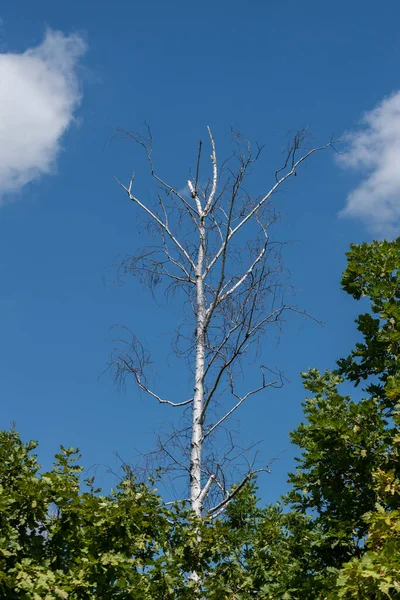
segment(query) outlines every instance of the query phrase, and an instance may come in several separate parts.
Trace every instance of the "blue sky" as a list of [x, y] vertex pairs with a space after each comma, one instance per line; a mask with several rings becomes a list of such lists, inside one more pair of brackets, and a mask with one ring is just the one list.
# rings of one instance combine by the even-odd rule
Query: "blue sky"
[[98, 465], [99, 477], [106, 480], [107, 466], [116, 467], [115, 450], [128, 462], [154, 444], [154, 432], [171, 416], [129, 386], [125, 394], [117, 391], [109, 374], [102, 375], [112, 349], [112, 324], [124, 324], [135, 330], [154, 351], [160, 385], [172, 389], [181, 375], [168, 366], [169, 334], [180, 308], [171, 302], [157, 306], [136, 281], [114, 285], [112, 271], [104, 269], [120, 254], [133, 252], [139, 239], [138, 215], [116, 184], [112, 175], [127, 180], [134, 168], [138, 175], [137, 192], [148, 199], [143, 159], [130, 144], [109, 140], [117, 126], [137, 130], [146, 119], [152, 126], [158, 170], [178, 187], [182, 187], [195, 160], [198, 141], [210, 124], [221, 156], [229, 152], [229, 130], [233, 125], [249, 138], [266, 144], [261, 166], [255, 172], [252, 186], [260, 193], [269, 187], [289, 133], [307, 125], [317, 144], [326, 143], [333, 132], [344, 139], [341, 166], [331, 152], [317, 156], [275, 200], [283, 215], [274, 232], [277, 239], [294, 241], [285, 248], [285, 262], [297, 291], [296, 304], [327, 323], [324, 327], [298, 319], [291, 320], [279, 341], [267, 339], [264, 347], [271, 364], [284, 370], [291, 384], [257, 399], [239, 414], [244, 441], [263, 440], [258, 450], [265, 461], [281, 454], [270, 476], [260, 482], [263, 498], [274, 501], [285, 489], [286, 473], [293, 465], [288, 433], [300, 421], [303, 393], [299, 373], [309, 367], [331, 368], [335, 360], [349, 351], [356, 338], [352, 321], [360, 308], [338, 289], [349, 243], [397, 234], [400, 210], [399, 144], [400, 126], [398, 2], [387, 0], [384, 10], [374, 2], [295, 2], [287, 0], [149, 3], [129, 2], [24, 2], [3, 4], [0, 14], [0, 164], [0, 365], [1, 427], [7, 428], [13, 420], [24, 438], [39, 439], [41, 463], [47, 465], [59, 444], [79, 446], [87, 466]]

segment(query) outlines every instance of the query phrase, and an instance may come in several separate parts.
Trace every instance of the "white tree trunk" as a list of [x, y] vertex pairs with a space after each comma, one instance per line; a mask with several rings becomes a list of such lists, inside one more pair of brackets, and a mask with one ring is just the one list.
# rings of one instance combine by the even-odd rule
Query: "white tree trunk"
[[192, 418], [192, 431], [190, 465], [190, 502], [193, 510], [198, 518], [202, 515], [201, 478], [202, 440], [203, 435], [202, 418], [204, 395], [205, 346], [205, 305], [203, 271], [205, 244], [205, 238], [204, 215], [201, 214], [199, 224], [199, 245], [198, 258], [196, 268], [196, 291], [197, 313], [195, 377]]

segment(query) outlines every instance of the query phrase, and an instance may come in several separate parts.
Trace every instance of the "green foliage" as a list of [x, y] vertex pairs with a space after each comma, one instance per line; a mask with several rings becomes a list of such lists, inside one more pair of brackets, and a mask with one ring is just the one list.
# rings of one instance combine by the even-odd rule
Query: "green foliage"
[[[337, 582], [338, 590], [336, 597], [349, 599], [362, 597], [394, 599], [400, 597], [400, 482], [398, 476], [398, 469], [394, 468], [385, 469], [380, 467], [373, 474], [373, 482], [377, 497], [377, 501], [373, 509], [363, 516], [368, 529], [365, 551], [361, 557], [352, 559], [342, 566]], [[388, 457], [388, 466], [398, 465], [400, 454], [400, 436], [397, 432], [393, 439], [393, 444]], [[393, 418], [398, 429], [400, 425], [400, 414], [397, 409]]]
[[67, 600], [109, 599], [193, 600], [195, 583], [189, 577], [194, 569], [202, 581], [202, 596], [210, 600], [250, 600], [258, 589], [256, 597], [263, 599], [292, 597], [287, 590], [309, 585], [308, 581], [298, 581], [298, 574], [306, 563], [305, 558], [313, 550], [310, 541], [315, 536], [307, 516], [296, 514], [285, 514], [281, 505], [259, 509], [254, 481], [249, 481], [234, 498], [223, 517], [208, 521], [196, 519], [183, 502], [166, 508], [155, 492], [146, 485], [137, 483], [128, 470], [118, 487], [107, 496], [95, 488], [93, 480], [81, 481], [82, 469], [77, 451], [64, 448], [56, 456], [53, 468], [42, 474], [33, 451], [36, 443], [24, 444], [15, 431], [0, 433], [0, 597], [12, 600], [47, 600], [59, 598]]
[[338, 388], [343, 379], [337, 374], [328, 372], [322, 374], [312, 369], [304, 378], [305, 388], [315, 394], [304, 403], [304, 413], [307, 419], [292, 435], [292, 440], [303, 449], [302, 457], [298, 459], [299, 469], [289, 477], [293, 487], [288, 499], [294, 508], [303, 512], [310, 510], [318, 516], [318, 522], [329, 543], [327, 550], [331, 567], [341, 565], [344, 559], [359, 552], [367, 527], [361, 517], [373, 507], [376, 501], [372, 473], [386, 461], [386, 452], [391, 440], [391, 433], [383, 410], [374, 398], [366, 398], [357, 403], [339, 393]]
[[348, 265], [342, 277], [342, 288], [356, 299], [369, 297], [372, 313], [361, 314], [356, 321], [357, 327], [364, 339], [356, 347], [347, 358], [339, 361], [339, 372], [356, 385], [362, 380], [371, 380], [365, 390], [376, 397], [391, 410], [400, 397], [399, 351], [400, 333], [400, 277], [399, 273], [400, 261], [400, 238], [392, 242], [384, 241], [351, 246], [351, 250], [347, 253]]
[[[204, 598], [227, 600], [254, 598], [254, 585], [260, 586], [260, 598], [271, 598], [277, 589], [285, 591], [286, 579], [280, 580], [287, 570], [286, 561], [292, 560], [290, 551], [291, 535], [280, 537], [283, 514], [280, 506], [258, 509], [255, 484], [252, 480], [237, 493], [223, 517], [208, 522], [196, 519], [183, 502], [166, 509], [156, 493], [147, 485], [136, 482], [128, 468], [119, 486], [107, 495], [95, 488], [93, 479], [83, 482], [78, 452], [72, 448], [61, 448], [50, 471], [42, 473], [33, 452], [37, 443], [24, 444], [15, 431], [1, 431], [0, 439], [0, 597], [12, 600], [36, 600], [141, 599], [188, 600], [193, 598], [195, 584], [189, 576], [193, 570], [201, 577]], [[268, 549], [273, 539], [275, 544], [271, 553]]]
[[92, 480], [81, 485], [82, 467], [77, 464], [79, 456], [74, 449], [61, 448], [51, 471], [41, 474], [36, 458], [32, 453], [36, 446], [34, 442], [24, 444], [15, 431], [2, 432], [0, 438], [0, 597], [12, 600], [20, 599], [33, 600], [56, 598], [86, 599], [93, 598], [151, 598], [152, 581], [147, 571], [168, 532], [167, 523], [158, 497], [145, 485], [137, 484], [128, 472], [125, 478], [110, 495], [104, 496], [94, 489]]
[[[310, 515], [315, 532], [320, 531], [316, 554], [308, 562], [309, 579], [327, 579], [321, 588], [322, 598], [400, 598], [399, 560], [400, 501], [398, 449], [399, 431], [398, 405], [400, 398], [399, 344], [400, 340], [400, 239], [392, 242], [385, 241], [353, 246], [347, 255], [348, 265], [342, 277], [343, 289], [358, 300], [364, 297], [370, 300], [370, 312], [362, 314], [355, 320], [362, 339], [347, 358], [339, 360], [337, 370], [322, 374], [314, 369], [303, 375], [305, 388], [312, 394], [304, 403], [305, 421], [292, 434], [292, 440], [302, 451], [296, 472], [289, 477], [293, 487], [286, 500], [293, 511]], [[342, 384], [346, 383], [346, 391], [352, 386], [357, 387], [363, 380], [365, 396], [358, 401], [340, 392]], [[332, 586], [332, 573], [337, 584]]]

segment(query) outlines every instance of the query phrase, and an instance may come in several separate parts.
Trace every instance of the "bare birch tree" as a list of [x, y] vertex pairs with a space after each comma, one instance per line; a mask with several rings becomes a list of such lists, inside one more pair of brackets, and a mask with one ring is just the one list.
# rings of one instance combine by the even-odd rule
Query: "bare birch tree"
[[[255, 357], [267, 327], [280, 324], [285, 312], [297, 309], [285, 303], [281, 283], [280, 247], [270, 239], [270, 228], [277, 219], [272, 202], [273, 196], [313, 154], [334, 146], [332, 141], [321, 147], [310, 148], [305, 146], [306, 132], [302, 130], [294, 136], [270, 188], [255, 197], [246, 191], [246, 179], [253, 164], [259, 159], [262, 148], [253, 150], [249, 142], [233, 131], [235, 150], [229, 159], [219, 164], [213, 133], [208, 129], [210, 152], [210, 175], [202, 186], [202, 141], [199, 146], [195, 171], [187, 182], [187, 193], [160, 178], [154, 166], [150, 129], [143, 135], [120, 130], [119, 134], [142, 147], [146, 154], [151, 174], [158, 191], [156, 200], [147, 202], [136, 195], [133, 175], [128, 185], [118, 182], [134, 205], [146, 218], [152, 229], [155, 245], [138, 249], [134, 255], [124, 260], [122, 267], [125, 272], [139, 277], [153, 287], [165, 279], [173, 289], [181, 290], [189, 307], [187, 319], [177, 335], [178, 350], [185, 359], [192, 381], [192, 393], [189, 398], [165, 398], [161, 391], [151, 388], [146, 377], [146, 367], [150, 361], [150, 355], [133, 333], [115, 352], [113, 362], [119, 377], [132, 375], [137, 385], [152, 400], [188, 415], [190, 424], [184, 431], [171, 432], [172, 449], [164, 442], [164, 448], [175, 466], [187, 474], [190, 506], [198, 518], [213, 519], [221, 515], [234, 496], [255, 473], [251, 467], [233, 487], [227, 483], [224, 467], [234, 451], [233, 443], [218, 456], [211, 439], [240, 408], [254, 396], [269, 388], [282, 386], [282, 374], [273, 372], [264, 365], [259, 365], [259, 381], [250, 389], [243, 389], [243, 379], [239, 377], [241, 360], [252, 352]], [[223, 407], [222, 412], [216, 413], [215, 406]]]

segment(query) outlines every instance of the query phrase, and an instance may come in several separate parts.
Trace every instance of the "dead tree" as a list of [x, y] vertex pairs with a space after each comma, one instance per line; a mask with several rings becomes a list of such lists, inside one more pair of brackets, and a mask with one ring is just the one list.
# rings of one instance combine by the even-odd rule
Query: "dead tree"
[[[245, 356], [256, 349], [268, 326], [280, 324], [285, 312], [297, 309], [285, 303], [282, 293], [280, 254], [279, 246], [270, 239], [270, 227], [277, 219], [271, 199], [287, 180], [295, 176], [301, 165], [315, 153], [334, 146], [332, 140], [322, 147], [305, 148], [306, 133], [302, 131], [293, 137], [281, 167], [277, 169], [272, 187], [256, 198], [246, 191], [246, 179], [253, 164], [259, 159], [262, 147], [253, 151], [249, 142], [234, 132], [235, 150], [229, 160], [219, 164], [213, 135], [208, 127], [211, 175], [204, 186], [201, 170], [203, 145], [200, 141], [195, 172], [187, 183], [187, 193], [168, 183], [157, 174], [153, 163], [151, 134], [141, 135], [121, 130], [119, 134], [141, 146], [147, 156], [151, 175], [159, 191], [153, 203], [144, 201], [135, 194], [133, 175], [127, 186], [117, 180], [135, 206], [147, 219], [156, 238], [156, 245], [140, 249], [123, 263], [124, 270], [145, 280], [153, 286], [164, 279], [185, 293], [190, 308], [187, 325], [178, 335], [178, 341], [185, 344], [179, 349], [187, 360], [192, 377], [192, 395], [188, 399], [165, 398], [161, 392], [148, 386], [145, 371], [151, 356], [134, 335], [116, 350], [113, 361], [119, 376], [132, 375], [140, 389], [157, 402], [190, 414], [190, 426], [182, 434], [188, 451], [176, 456], [164, 446], [176, 466], [187, 473], [190, 505], [196, 516], [207, 519], [218, 518], [236, 494], [255, 473], [252, 467], [233, 488], [227, 484], [222, 466], [234, 449], [233, 443], [219, 458], [214, 451], [207, 455], [207, 444], [228, 419], [255, 395], [269, 388], [282, 386], [282, 375], [260, 365], [259, 383], [246, 391], [238, 379], [238, 367]], [[216, 418], [213, 407], [218, 399], [225, 408]]]

